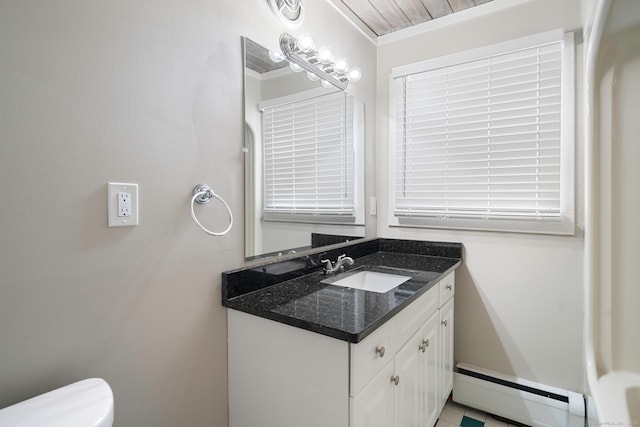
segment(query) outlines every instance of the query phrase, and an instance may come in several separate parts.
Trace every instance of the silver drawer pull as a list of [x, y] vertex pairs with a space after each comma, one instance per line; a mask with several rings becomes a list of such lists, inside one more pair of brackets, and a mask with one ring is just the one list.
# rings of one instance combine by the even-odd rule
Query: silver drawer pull
[[424, 353], [429, 345], [430, 343], [428, 339], [423, 339], [422, 343], [419, 347], [420, 350]]
[[452, 284], [450, 283], [446, 285], [446, 289], [450, 291], [452, 290]]
[[384, 357], [385, 352], [385, 348], [384, 346], [380, 346], [376, 348], [376, 352], [379, 356], [380, 358]]
[[443, 320], [442, 323], [446, 328], [447, 325], [447, 320]]
[[396, 386], [398, 385], [400, 380], [399, 377], [400, 376], [395, 375], [397, 376], [392, 376], [391, 378], [391, 382], [393, 382]]

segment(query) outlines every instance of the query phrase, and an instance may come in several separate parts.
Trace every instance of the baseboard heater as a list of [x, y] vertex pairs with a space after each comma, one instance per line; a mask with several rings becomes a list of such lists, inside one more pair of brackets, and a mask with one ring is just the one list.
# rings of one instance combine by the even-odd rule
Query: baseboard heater
[[585, 427], [585, 405], [583, 395], [492, 371], [463, 363], [459, 363], [454, 377], [453, 400], [458, 403], [532, 427]]

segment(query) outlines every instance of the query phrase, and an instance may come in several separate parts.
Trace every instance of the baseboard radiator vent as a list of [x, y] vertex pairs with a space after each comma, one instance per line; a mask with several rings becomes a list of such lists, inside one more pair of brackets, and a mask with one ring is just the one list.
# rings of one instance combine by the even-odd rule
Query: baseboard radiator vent
[[585, 419], [585, 405], [583, 395], [492, 371], [466, 364], [459, 363], [454, 377], [453, 400], [458, 403], [495, 415], [533, 427], [584, 427]]

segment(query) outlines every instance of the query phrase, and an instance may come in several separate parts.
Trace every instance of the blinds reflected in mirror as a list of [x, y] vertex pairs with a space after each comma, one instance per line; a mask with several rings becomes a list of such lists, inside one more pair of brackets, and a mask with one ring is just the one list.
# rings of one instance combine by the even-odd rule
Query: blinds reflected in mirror
[[270, 214], [302, 215], [323, 215], [353, 218], [355, 214], [354, 191], [354, 179], [355, 169], [353, 127], [353, 98], [341, 91], [307, 99], [270, 106], [262, 106], [263, 116], [264, 184], [264, 209], [265, 219], [278, 219]]

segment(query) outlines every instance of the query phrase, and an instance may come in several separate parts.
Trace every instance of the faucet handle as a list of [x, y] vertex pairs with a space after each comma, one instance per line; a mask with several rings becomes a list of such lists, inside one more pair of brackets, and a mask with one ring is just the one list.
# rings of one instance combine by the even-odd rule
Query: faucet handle
[[320, 260], [320, 262], [324, 264], [325, 264], [325, 270], [327, 271], [332, 269], [333, 268], [333, 264], [332, 264], [331, 260], [327, 259]]
[[337, 262], [339, 263], [340, 261], [346, 257], [346, 254], [341, 254], [343, 255], [338, 256]]

